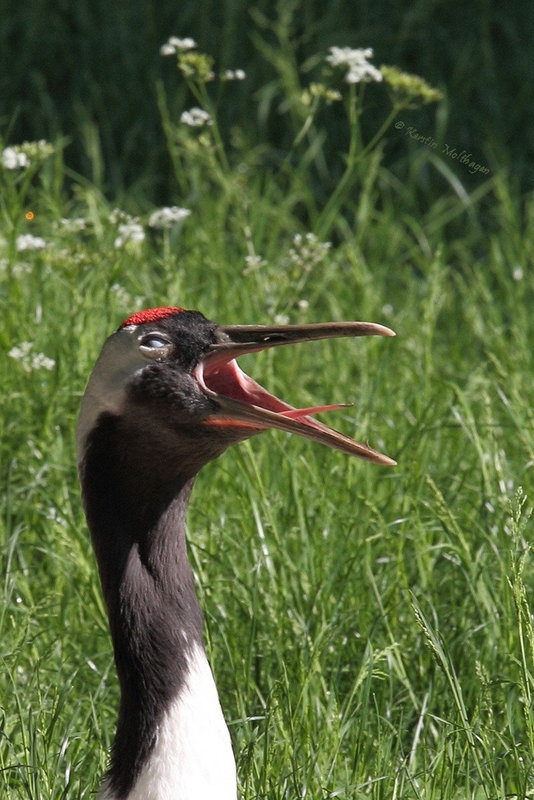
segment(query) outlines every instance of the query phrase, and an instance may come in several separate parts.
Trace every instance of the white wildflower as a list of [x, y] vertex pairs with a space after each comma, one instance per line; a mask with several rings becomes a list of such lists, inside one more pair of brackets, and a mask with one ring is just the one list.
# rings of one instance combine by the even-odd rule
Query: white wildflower
[[35, 236], [31, 234], [20, 234], [16, 240], [16, 248], [18, 252], [29, 250], [36, 250], [45, 248], [47, 246], [47, 242], [43, 238]]
[[31, 363], [32, 369], [41, 369], [52, 370], [55, 365], [55, 360], [50, 358], [46, 356], [42, 353], [37, 353], [32, 356]]
[[309, 301], [305, 299], [300, 299], [297, 304], [299, 309], [300, 310], [304, 311], [309, 309]]
[[33, 343], [24, 341], [17, 346], [12, 347], [8, 352], [8, 356], [15, 359], [23, 359], [27, 357], [33, 347]]
[[249, 274], [267, 265], [267, 261], [263, 259], [260, 255], [254, 254], [245, 256], [245, 260], [247, 267], [243, 270], [242, 274], [245, 275]]
[[192, 37], [188, 37], [182, 38], [172, 36], [168, 39], [169, 44], [173, 46], [178, 50], [185, 51], [197, 48], [197, 43]]
[[246, 79], [246, 74], [244, 70], [240, 69], [234, 70], [226, 70], [221, 76], [223, 80], [232, 81], [237, 80], [235, 81], [240, 81]]
[[139, 222], [139, 218], [133, 216], [118, 208], [114, 208], [109, 216], [109, 220], [112, 224], [117, 225], [118, 236], [115, 238], [114, 247], [118, 249], [130, 244], [134, 245], [145, 240], [145, 233], [143, 227]]
[[160, 53], [163, 56], [173, 55], [176, 53], [191, 50], [197, 47], [196, 41], [190, 37], [182, 38], [171, 36], [166, 43], [161, 46]]
[[288, 315], [279, 313], [274, 316], [274, 322], [278, 325], [285, 325], [289, 324], [290, 320], [290, 318]]
[[42, 353], [32, 353], [34, 345], [32, 342], [23, 341], [17, 346], [15, 346], [8, 351], [8, 356], [17, 360], [21, 365], [24, 371], [29, 372], [40, 369], [52, 370], [56, 362]]
[[300, 234], [295, 235], [293, 241], [293, 246], [288, 253], [290, 262], [294, 265], [306, 271], [311, 271], [313, 267], [322, 261], [331, 247], [331, 242], [320, 242], [317, 236], [310, 232], [304, 235]]
[[335, 67], [339, 66], [349, 68], [344, 79], [347, 83], [357, 83], [361, 81], [367, 82], [372, 81], [380, 82], [383, 78], [381, 72], [367, 60], [373, 56], [373, 48], [355, 49], [348, 47], [329, 47], [330, 55], [326, 56], [326, 61]]
[[30, 166], [35, 161], [42, 161], [54, 152], [54, 147], [44, 139], [37, 141], [27, 142], [3, 149], [1, 158], [3, 166], [7, 169], [16, 169]]
[[50, 506], [46, 514], [46, 518], [51, 521], [56, 522], [61, 525], [67, 525], [65, 518], [61, 516], [58, 510], [55, 506]]
[[109, 221], [113, 224], [123, 223], [125, 224], [132, 223], [136, 223], [140, 220], [138, 217], [134, 217], [129, 214], [121, 209], [115, 207], [109, 215]]
[[11, 147], [3, 149], [2, 156], [2, 163], [5, 168], [12, 170], [29, 166], [31, 162], [26, 153], [17, 150]]
[[201, 108], [194, 107], [189, 110], [182, 113], [180, 119], [181, 122], [193, 127], [200, 127], [204, 125], [212, 125], [212, 120], [210, 114]]
[[24, 142], [18, 146], [27, 156], [32, 161], [34, 159], [41, 160], [46, 158], [54, 152], [54, 146], [44, 139], [36, 141]]
[[85, 218], [62, 218], [59, 223], [63, 229], [67, 232], [72, 233], [76, 233], [85, 230], [87, 226], [87, 222]]
[[171, 45], [167, 42], [160, 47], [160, 55], [164, 56], [168, 56], [173, 55], [176, 53], [176, 48]]
[[142, 226], [135, 222], [129, 222], [127, 223], [119, 224], [118, 229], [119, 235], [115, 238], [114, 247], [117, 249], [124, 247], [127, 243], [139, 243], [145, 240], [145, 233]]
[[516, 266], [513, 270], [512, 275], [514, 280], [516, 281], [520, 281], [523, 279], [524, 275], [523, 270], [520, 266]]
[[153, 228], [171, 228], [175, 223], [184, 219], [191, 214], [190, 210], [176, 206], [171, 207], [164, 207], [152, 213], [149, 218], [148, 225]]

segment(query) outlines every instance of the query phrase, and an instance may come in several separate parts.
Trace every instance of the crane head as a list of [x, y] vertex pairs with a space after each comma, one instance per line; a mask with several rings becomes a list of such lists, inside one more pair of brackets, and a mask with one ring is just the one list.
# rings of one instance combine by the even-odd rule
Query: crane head
[[158, 453], [162, 466], [178, 457], [182, 469], [187, 462], [192, 475], [232, 444], [271, 428], [296, 434], [377, 464], [395, 465], [392, 459], [314, 419], [313, 414], [343, 407], [339, 404], [298, 409], [282, 401], [248, 376], [237, 364], [237, 357], [269, 348], [327, 338], [375, 335], [394, 336], [394, 332], [381, 325], [364, 322], [349, 322], [275, 326], [253, 325], [219, 325], [206, 319], [201, 313], [174, 307], [146, 309], [133, 314], [106, 341], [92, 373], [83, 399], [77, 432], [78, 457], [81, 464], [92, 432], [103, 418], [115, 418], [143, 452], [153, 450]]

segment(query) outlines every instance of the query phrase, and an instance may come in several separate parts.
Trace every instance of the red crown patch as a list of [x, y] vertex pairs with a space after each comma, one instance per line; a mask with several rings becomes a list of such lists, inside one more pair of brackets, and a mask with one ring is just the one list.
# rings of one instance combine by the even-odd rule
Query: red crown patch
[[143, 310], [135, 313], [130, 316], [121, 324], [120, 329], [131, 325], [137, 325], [149, 322], [153, 322], [168, 317], [185, 310], [185, 309], [177, 307], [161, 307], [157, 308], [152, 308]]

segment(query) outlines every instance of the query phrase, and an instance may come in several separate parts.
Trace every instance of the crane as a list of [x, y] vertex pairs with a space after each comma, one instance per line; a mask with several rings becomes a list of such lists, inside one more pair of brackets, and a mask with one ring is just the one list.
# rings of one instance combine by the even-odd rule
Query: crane
[[203, 619], [186, 550], [185, 517], [194, 479], [201, 468], [231, 445], [271, 428], [294, 433], [377, 464], [395, 465], [393, 460], [314, 419], [311, 414], [342, 407], [338, 405], [298, 409], [276, 398], [240, 369], [236, 357], [277, 346], [326, 338], [374, 335], [395, 336], [391, 329], [367, 321], [276, 326], [252, 325], [217, 325], [198, 312], [172, 307], [146, 309], [131, 315], [105, 342], [82, 399], [76, 437], [82, 499], [98, 567], [108, 617], [120, 690], [120, 704], [109, 769], [100, 790], [99, 800], [237, 800], [236, 766], [231, 744], [203, 641]]

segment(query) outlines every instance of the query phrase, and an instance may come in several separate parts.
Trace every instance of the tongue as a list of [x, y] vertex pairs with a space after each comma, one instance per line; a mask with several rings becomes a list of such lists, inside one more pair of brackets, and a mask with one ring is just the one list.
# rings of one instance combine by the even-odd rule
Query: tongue
[[282, 416], [283, 416], [295, 419], [300, 419], [309, 415], [318, 413], [350, 407], [350, 404], [333, 404], [308, 408], [302, 409], [293, 409], [277, 412]]
[[[280, 416], [295, 420], [312, 428], [319, 430], [327, 429], [323, 424], [309, 417], [313, 414], [349, 407], [350, 404], [334, 404], [303, 408], [295, 408], [268, 392], [241, 369], [234, 358], [228, 361], [208, 363], [201, 371], [202, 378], [209, 389], [229, 398], [273, 412]], [[206, 424], [215, 425], [235, 425], [235, 421], [223, 418], [219, 419], [214, 418], [209, 420]], [[239, 426], [255, 428], [259, 426], [252, 422], [240, 421]]]

